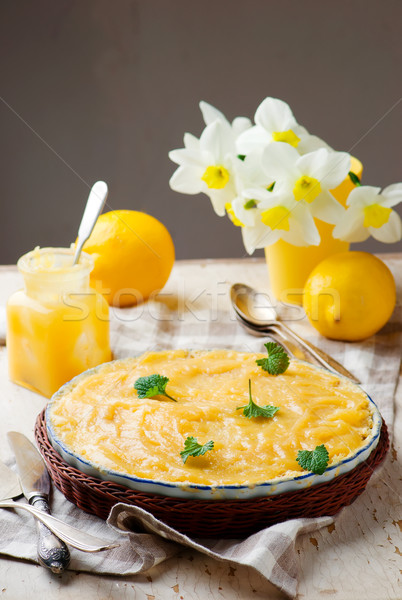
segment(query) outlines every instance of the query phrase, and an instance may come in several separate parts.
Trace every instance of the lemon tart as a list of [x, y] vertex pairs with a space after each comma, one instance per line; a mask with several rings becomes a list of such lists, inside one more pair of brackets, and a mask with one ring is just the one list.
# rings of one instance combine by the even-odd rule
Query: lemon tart
[[[180, 497], [207, 499], [248, 498], [281, 493], [324, 482], [349, 471], [368, 457], [378, 442], [382, 419], [376, 406], [362, 389], [347, 379], [301, 361], [291, 360], [288, 370], [279, 375], [270, 375], [256, 363], [265, 355], [224, 350], [202, 351], [170, 350], [161, 352], [148, 352], [138, 357], [110, 362], [85, 372], [66, 384], [54, 395], [47, 408], [46, 419], [49, 439], [54, 447], [68, 463], [91, 475], [117, 482], [137, 490]], [[319, 474], [304, 470], [297, 460], [299, 450], [311, 450], [324, 444], [330, 458], [324, 472]], [[160, 395], [141, 399], [135, 387], [139, 378], [154, 374], [168, 378], [167, 390], [170, 398]], [[249, 381], [252, 386], [253, 400], [260, 408], [267, 405], [277, 407], [272, 417], [247, 417], [242, 409], [249, 401]], [[213, 447], [202, 455], [189, 457], [184, 463], [182, 453], [187, 438], [195, 438], [200, 445], [213, 441]]]

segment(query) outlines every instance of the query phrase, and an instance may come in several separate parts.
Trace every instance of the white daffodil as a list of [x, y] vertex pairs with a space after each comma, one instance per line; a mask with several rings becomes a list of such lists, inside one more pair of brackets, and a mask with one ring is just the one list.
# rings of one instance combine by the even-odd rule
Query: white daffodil
[[233, 209], [237, 218], [243, 221], [244, 225], [242, 232], [244, 244], [248, 253], [252, 254], [255, 249], [266, 247], [281, 239], [297, 246], [318, 245], [320, 241], [320, 236], [312, 216], [306, 204], [302, 202], [296, 203], [291, 195], [282, 193], [259, 188], [246, 190], [244, 195], [253, 199], [241, 206], [238, 197], [233, 203]]
[[210, 125], [215, 121], [220, 121], [226, 128], [230, 128], [230, 133], [233, 137], [234, 142], [239, 136], [241, 134], [252, 126], [250, 119], [243, 117], [236, 117], [230, 125], [230, 123], [223, 113], [211, 105], [204, 101], [201, 101], [199, 105], [206, 125]]
[[262, 164], [267, 175], [276, 181], [275, 193], [282, 195], [284, 200], [292, 199], [294, 209], [299, 204], [307, 206], [312, 216], [332, 224], [337, 223], [346, 210], [339, 204], [330, 191], [338, 186], [348, 174], [350, 167], [350, 154], [330, 151], [323, 148], [307, 154], [300, 156], [295, 148], [287, 144], [278, 142], [270, 145], [264, 150]]
[[234, 163], [240, 160], [236, 157], [232, 132], [226, 125], [219, 120], [215, 120], [205, 128], [199, 140], [187, 133], [184, 139], [185, 148], [171, 151], [169, 155], [170, 159], [179, 165], [178, 169], [173, 174], [169, 182], [172, 189], [179, 192], [189, 194], [197, 194], [202, 192], [209, 196], [215, 212], [220, 216], [225, 215], [225, 204], [232, 201], [236, 195], [235, 181], [233, 168]]
[[236, 143], [238, 136], [251, 126], [251, 121], [243, 117], [236, 117], [231, 125], [223, 113], [208, 103], [201, 101], [200, 107], [206, 126], [199, 140], [187, 132], [184, 137], [184, 148], [170, 152], [168, 157], [180, 166], [170, 179], [170, 187], [176, 191], [189, 194], [197, 194], [202, 192], [209, 196], [215, 212], [222, 217], [225, 213], [225, 206], [230, 210], [231, 202], [236, 196], [236, 184], [234, 174], [235, 164], [241, 162], [237, 156]]
[[227, 203], [225, 207], [229, 217], [236, 226], [245, 226], [243, 225], [253, 226], [255, 221], [253, 208], [257, 207], [258, 201], [254, 198], [249, 196], [248, 191], [249, 188], [261, 188], [263, 191], [273, 187], [274, 181], [266, 175], [262, 167], [260, 153], [250, 153], [242, 160], [238, 160], [235, 164], [235, 177], [237, 193], [236, 197], [231, 203]]
[[252, 253], [255, 249], [267, 246], [281, 239], [297, 246], [318, 245], [320, 241], [320, 236], [314, 220], [314, 216], [334, 224], [345, 211], [328, 190], [337, 186], [346, 177], [350, 164], [350, 158], [347, 154], [331, 152], [321, 149], [301, 157], [294, 148], [283, 142], [267, 146], [261, 158], [257, 152], [247, 155], [242, 165], [237, 168], [236, 173], [240, 180], [237, 187], [239, 193], [232, 203], [230, 216], [235, 224], [242, 226], [243, 241], [248, 252]]
[[333, 237], [350, 242], [361, 242], [367, 239], [370, 235], [381, 242], [394, 243], [402, 239], [402, 226], [400, 216], [391, 208], [402, 201], [402, 183], [387, 186], [382, 192], [380, 188], [369, 186], [359, 186], [352, 190], [347, 199], [348, 208], [333, 230]]
[[324, 141], [317, 137], [310, 135], [306, 129], [298, 124], [288, 104], [281, 100], [274, 98], [268, 97], [260, 104], [255, 114], [255, 125], [240, 135], [237, 141], [237, 148], [239, 153], [246, 155], [251, 151], [262, 150], [269, 144], [276, 142], [286, 143], [298, 150], [299, 154], [304, 154], [323, 147], [329, 150], [331, 149]]

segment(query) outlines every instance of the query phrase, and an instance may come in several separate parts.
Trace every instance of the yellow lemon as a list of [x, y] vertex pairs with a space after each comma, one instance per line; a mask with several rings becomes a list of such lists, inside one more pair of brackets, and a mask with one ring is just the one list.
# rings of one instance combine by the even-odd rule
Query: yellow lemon
[[385, 325], [392, 313], [396, 302], [396, 291], [395, 282], [389, 269], [381, 260], [371, 254], [363, 252], [345, 252], [328, 257], [316, 266], [309, 276], [305, 285], [303, 303], [307, 315], [312, 325], [324, 336], [329, 338], [347, 341], [355, 341], [364, 339], [374, 334]]
[[105, 213], [100, 216], [90, 237], [84, 246], [84, 251], [92, 255], [95, 263], [94, 269], [91, 275], [91, 285], [102, 292], [110, 305], [123, 307], [134, 305], [148, 298], [152, 293], [160, 291], [167, 281], [174, 263], [175, 253], [172, 239], [166, 227], [155, 218], [142, 212], [127, 210], [116, 210]]

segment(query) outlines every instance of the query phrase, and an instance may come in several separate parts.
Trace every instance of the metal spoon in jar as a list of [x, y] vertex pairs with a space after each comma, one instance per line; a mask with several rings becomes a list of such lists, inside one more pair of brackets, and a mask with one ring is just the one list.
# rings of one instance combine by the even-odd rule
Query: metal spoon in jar
[[83, 246], [90, 236], [98, 218], [103, 209], [108, 193], [108, 188], [106, 183], [102, 181], [97, 181], [92, 187], [88, 198], [82, 219], [80, 224], [74, 257], [73, 264], [74, 265], [78, 263]]
[[333, 358], [297, 334], [280, 320], [267, 295], [257, 291], [246, 284], [237, 283], [232, 286], [230, 292], [231, 302], [238, 318], [256, 331], [265, 332], [273, 331], [284, 339], [288, 338], [305, 349], [323, 366], [329, 370], [347, 377], [355, 383], [360, 383], [360, 381]]

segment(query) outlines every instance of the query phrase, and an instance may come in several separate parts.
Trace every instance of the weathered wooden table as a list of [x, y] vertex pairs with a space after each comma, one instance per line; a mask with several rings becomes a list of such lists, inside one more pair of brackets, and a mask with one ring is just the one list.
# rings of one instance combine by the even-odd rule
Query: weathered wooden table
[[[402, 595], [402, 383], [400, 377], [396, 392], [396, 410], [393, 446], [381, 474], [371, 481], [365, 493], [337, 519], [336, 524], [300, 538], [296, 544], [300, 560], [300, 581], [298, 598], [312, 600], [327, 598], [334, 600], [400, 600]], [[250, 569], [228, 566], [191, 551], [183, 550], [179, 555], [163, 563], [146, 574], [131, 577], [101, 576], [69, 571], [61, 576], [53, 576], [43, 568], [27, 562], [0, 556], [0, 598], [15, 600], [30, 598], [56, 597], [60, 600], [83, 598], [87, 600], [122, 599], [155, 600], [234, 600], [283, 599], [285, 596]], [[266, 265], [262, 259], [177, 261], [164, 293], [170, 293], [181, 302], [181, 318], [185, 319], [196, 310], [211, 315], [218, 310], [229, 310], [227, 291], [230, 283], [242, 281], [260, 288], [267, 285]], [[33, 439], [34, 419], [46, 402], [44, 398], [15, 385], [8, 380], [6, 347], [0, 349], [0, 458], [7, 454], [5, 432], [15, 428]], [[15, 267], [0, 267], [0, 305], [4, 305], [9, 294], [22, 285]], [[392, 270], [398, 284], [398, 303], [402, 303], [402, 255], [382, 255]], [[309, 326], [305, 321], [296, 324], [300, 333]]]

